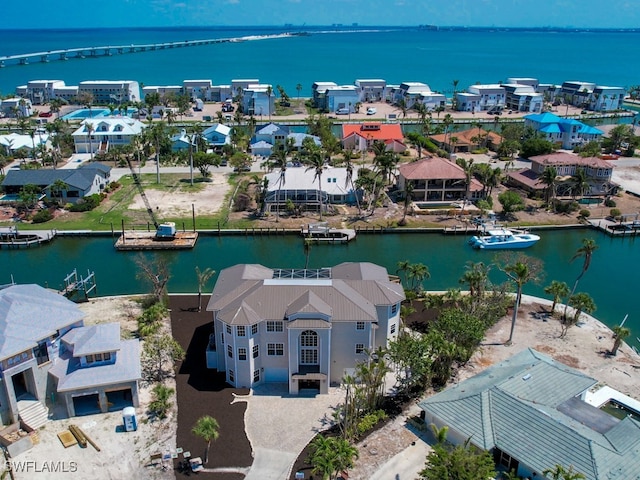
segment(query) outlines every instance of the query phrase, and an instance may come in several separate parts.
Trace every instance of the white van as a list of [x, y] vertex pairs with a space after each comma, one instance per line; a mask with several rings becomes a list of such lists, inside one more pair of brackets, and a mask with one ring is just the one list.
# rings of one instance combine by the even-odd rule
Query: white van
[[335, 113], [338, 115], [347, 115], [350, 113], [349, 108], [338, 108]]

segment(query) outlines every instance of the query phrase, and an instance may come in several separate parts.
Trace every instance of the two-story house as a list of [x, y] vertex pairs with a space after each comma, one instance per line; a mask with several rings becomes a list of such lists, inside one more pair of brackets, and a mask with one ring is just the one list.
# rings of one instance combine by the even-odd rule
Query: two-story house
[[104, 117], [100, 118], [85, 119], [76, 131], [72, 133], [76, 153], [87, 153], [106, 152], [111, 146], [122, 146], [130, 144], [133, 138], [141, 134], [146, 127], [144, 123], [136, 119], [128, 117]]
[[595, 140], [599, 140], [604, 133], [600, 130], [583, 123], [577, 120], [560, 117], [549, 112], [527, 115], [524, 117], [525, 123], [525, 127], [531, 127], [538, 132], [544, 135], [547, 140], [557, 145], [561, 148], [570, 150], [576, 147]]
[[499, 111], [504, 107], [506, 94], [505, 90], [501, 85], [493, 84], [488, 84], [482, 85], [478, 84], [467, 87], [467, 92], [456, 92], [456, 109], [459, 111], [466, 111], [475, 112], [493, 110]]
[[330, 385], [339, 385], [345, 374], [352, 373], [357, 362], [367, 359], [366, 352], [387, 346], [391, 340], [397, 337], [400, 326], [400, 304], [405, 297], [401, 284], [391, 282], [385, 268], [371, 263], [343, 263], [331, 268], [313, 269], [273, 269], [258, 265], [241, 264], [222, 270], [213, 291], [206, 310], [213, 312], [213, 327], [206, 355], [208, 367], [225, 372], [227, 383], [237, 387], [248, 387], [271, 382], [288, 383], [289, 394], [297, 394], [308, 388], [326, 394]]

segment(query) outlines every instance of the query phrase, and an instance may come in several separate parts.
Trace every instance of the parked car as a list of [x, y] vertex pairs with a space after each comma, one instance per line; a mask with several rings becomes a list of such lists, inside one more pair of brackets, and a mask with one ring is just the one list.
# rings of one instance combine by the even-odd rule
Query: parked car
[[366, 113], [368, 115], [375, 115], [377, 113], [377, 109], [374, 107], [368, 107]]
[[348, 115], [350, 112], [348, 108], [339, 108], [341, 109], [337, 109], [335, 113], [338, 115]]

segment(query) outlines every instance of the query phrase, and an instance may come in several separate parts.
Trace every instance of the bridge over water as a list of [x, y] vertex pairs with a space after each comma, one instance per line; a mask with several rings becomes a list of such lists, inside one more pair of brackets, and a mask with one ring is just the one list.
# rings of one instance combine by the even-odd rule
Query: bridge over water
[[111, 46], [84, 47], [54, 50], [43, 52], [36, 52], [23, 54], [0, 56], [0, 67], [4, 67], [8, 65], [27, 65], [32, 61], [48, 63], [51, 60], [66, 60], [72, 58], [80, 58], [106, 56], [117, 54], [133, 53], [205, 45], [221, 43], [236, 42], [281, 38], [298, 35], [294, 33], [282, 33], [282, 34], [248, 36], [243, 37], [191, 40], [172, 42], [145, 44], [136, 44]]

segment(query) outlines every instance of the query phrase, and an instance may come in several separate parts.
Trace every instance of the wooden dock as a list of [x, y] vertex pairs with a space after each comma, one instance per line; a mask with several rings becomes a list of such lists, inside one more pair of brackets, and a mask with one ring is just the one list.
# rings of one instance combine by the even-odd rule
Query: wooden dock
[[47, 243], [53, 239], [57, 234], [56, 230], [48, 230], [50, 231], [40, 230], [18, 231], [16, 227], [2, 227], [0, 230], [0, 248], [28, 248], [34, 246], [38, 246], [43, 243]]
[[114, 246], [118, 251], [162, 250], [177, 250], [190, 249], [194, 247], [198, 238], [198, 232], [176, 232], [176, 236], [170, 239], [162, 238], [158, 238], [154, 232], [132, 232], [126, 231], [117, 240]]
[[608, 218], [595, 218], [593, 219], [589, 218], [588, 223], [594, 228], [596, 228], [614, 237], [637, 236], [640, 232], [640, 221], [636, 220], [619, 222]]

